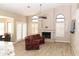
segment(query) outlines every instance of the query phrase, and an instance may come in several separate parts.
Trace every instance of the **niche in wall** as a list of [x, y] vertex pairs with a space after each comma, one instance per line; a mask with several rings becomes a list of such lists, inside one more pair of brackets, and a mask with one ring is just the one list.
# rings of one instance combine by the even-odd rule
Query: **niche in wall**
[[72, 20], [71, 23], [70, 33], [75, 33], [75, 20]]

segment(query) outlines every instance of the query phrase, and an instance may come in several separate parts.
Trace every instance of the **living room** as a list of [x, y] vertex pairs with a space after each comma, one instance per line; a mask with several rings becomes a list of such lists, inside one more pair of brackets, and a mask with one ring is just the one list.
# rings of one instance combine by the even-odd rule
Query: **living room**
[[[0, 38], [0, 41], [4, 43], [1, 43], [0, 46], [3, 48], [0, 48], [1, 52], [0, 52], [1, 54], [0, 55], [3, 56], [11, 56], [9, 55], [16, 56], [72, 56], [79, 55], [78, 44], [78, 37], [79, 39], [78, 34], [79, 34], [78, 31], [78, 19], [79, 13], [78, 15], [79, 10], [78, 7], [79, 9], [79, 4], [77, 3], [8, 3], [10, 4], [4, 3], [0, 3], [0, 35], [2, 35], [2, 38]], [[6, 40], [5, 32], [6, 33], [10, 34], [10, 37], [8, 41], [8, 37]], [[2, 46], [10, 46], [8, 50], [6, 48]], [[4, 50], [7, 50], [6, 52], [2, 51]], [[12, 45], [9, 45], [10, 44]]]

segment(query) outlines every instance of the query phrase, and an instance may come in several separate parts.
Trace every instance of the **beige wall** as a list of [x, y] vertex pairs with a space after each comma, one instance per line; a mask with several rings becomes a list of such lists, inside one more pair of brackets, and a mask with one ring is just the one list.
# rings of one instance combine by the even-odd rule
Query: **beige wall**
[[73, 3], [75, 4], [72, 4], [71, 9], [72, 7], [71, 13], [73, 14], [71, 14], [73, 21], [75, 18], [75, 13], [77, 9], [77, 4]]
[[[63, 6], [59, 6], [55, 8], [53, 8], [47, 12], [46, 17], [47, 15], [47, 19], [42, 21], [41, 24], [42, 22], [42, 27], [38, 28], [40, 29], [39, 32], [41, 32], [43, 30], [49, 31], [48, 30], [53, 32], [54, 31], [57, 29], [55, 28], [56, 22], [56, 16], [59, 14], [63, 14], [65, 17], [65, 34], [66, 32], [65, 37], [66, 39], [64, 41], [70, 42], [70, 28], [71, 14], [71, 5], [61, 5]], [[48, 27], [46, 30], [45, 26], [49, 26]], [[42, 29], [42, 30], [41, 31], [41, 29]]]
[[71, 41], [70, 39], [71, 43], [71, 44], [74, 56], [75, 55], [79, 55], [79, 30], [78, 32], [79, 28], [79, 8], [77, 11], [77, 4], [73, 4], [71, 8], [73, 9], [71, 10], [72, 14], [71, 12], [72, 20], [76, 20], [76, 22], [75, 29], [76, 27], [75, 32], [73, 35], [72, 33], [70, 37]]
[[71, 34], [71, 44], [73, 51], [74, 55], [78, 55], [79, 57], [79, 9], [77, 9], [74, 14], [75, 14], [76, 26], [75, 25], [76, 29], [75, 27], [75, 33], [73, 34]]
[[[55, 8], [55, 20], [56, 20], [56, 17], [58, 14], [61, 14], [64, 15], [65, 18], [65, 28], [64, 29], [66, 29], [64, 30], [65, 36], [64, 40], [63, 39], [60, 39], [61, 41], [67, 41], [67, 42], [70, 41], [70, 21], [71, 21], [71, 5], [62, 5], [62, 6]], [[56, 21], [55, 22], [56, 23]], [[62, 31], [62, 30], [61, 31]], [[59, 40], [59, 39], [58, 40]]]
[[26, 17], [24, 16], [13, 13], [6, 11], [0, 10], [0, 15], [3, 16], [11, 17], [15, 19], [15, 21], [20, 21], [25, 22], [26, 21]]
[[28, 16], [27, 18], [27, 20], [28, 18], [27, 23], [28, 35], [31, 35], [32, 33], [32, 16]]
[[[54, 13], [52, 8], [51, 10], [47, 11], [47, 13], [43, 15], [48, 17], [46, 18], [48, 19], [45, 19], [39, 20], [39, 33], [41, 29], [52, 30], [54, 30], [54, 26], [53, 28], [54, 22]], [[48, 26], [48, 28], [45, 28], [45, 26]]]

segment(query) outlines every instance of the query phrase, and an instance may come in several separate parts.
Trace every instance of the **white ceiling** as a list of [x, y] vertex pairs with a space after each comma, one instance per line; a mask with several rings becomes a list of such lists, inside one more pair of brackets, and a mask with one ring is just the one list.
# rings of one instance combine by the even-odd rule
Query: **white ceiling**
[[[14, 13], [26, 16], [38, 14], [36, 13], [39, 13], [40, 9], [40, 3], [28, 3], [30, 4], [26, 3], [3, 3], [5, 4], [1, 3], [0, 4], [0, 9], [5, 10], [3, 11], [8, 11]], [[60, 5], [62, 4], [56, 4], [52, 3], [54, 4], [50, 3], [43, 3], [41, 8], [43, 12], [44, 11], [45, 11]], [[30, 6], [30, 8], [27, 8], [27, 6]]]

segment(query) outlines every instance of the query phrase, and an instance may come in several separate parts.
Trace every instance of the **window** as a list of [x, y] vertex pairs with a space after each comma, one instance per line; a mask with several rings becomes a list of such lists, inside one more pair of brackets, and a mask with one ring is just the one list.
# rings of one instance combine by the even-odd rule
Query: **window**
[[27, 35], [27, 24], [25, 23], [19, 23], [21, 22], [17, 23], [16, 30], [17, 34], [16, 32], [17, 37], [16, 35], [17, 38], [17, 41], [23, 40]]
[[56, 37], [64, 37], [64, 15], [60, 15], [62, 14], [58, 15], [57, 14], [56, 21]]
[[32, 23], [32, 34], [37, 34], [38, 32], [38, 23]]
[[13, 24], [12, 23], [8, 23], [8, 33], [13, 33]]
[[16, 27], [17, 31], [16, 29], [17, 33], [17, 41], [20, 41], [22, 38], [21, 39], [22, 35], [22, 24], [21, 23], [17, 23], [17, 27], [16, 25], [17, 29]]
[[36, 17], [34, 18], [32, 18], [32, 34], [37, 34], [38, 32], [38, 18]]
[[22, 34], [23, 34], [22, 38], [24, 39], [27, 35], [27, 27], [26, 26], [28, 25], [24, 24], [23, 24], [22, 28], [23, 26], [22, 32], [23, 30]]
[[60, 14], [61, 15], [57, 15], [56, 20], [58, 22], [64, 22], [64, 16]]
[[4, 23], [0, 23], [0, 35], [3, 35], [4, 33]]
[[33, 16], [32, 19], [33, 20], [37, 20], [39, 18], [37, 16]]

